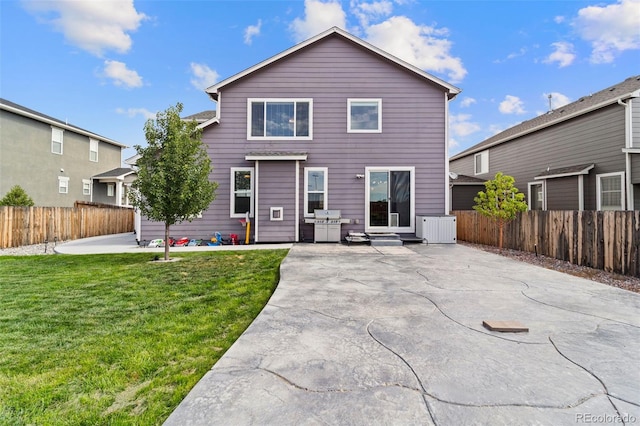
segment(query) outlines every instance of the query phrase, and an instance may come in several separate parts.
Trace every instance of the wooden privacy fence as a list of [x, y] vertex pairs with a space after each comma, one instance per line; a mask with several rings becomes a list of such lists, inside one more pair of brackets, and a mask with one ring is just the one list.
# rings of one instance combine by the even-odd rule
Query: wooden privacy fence
[[[640, 277], [640, 211], [529, 211], [518, 214], [515, 220], [505, 225], [503, 247], [522, 251], [533, 252], [577, 264], [616, 273]], [[457, 217], [457, 240], [466, 242], [498, 246], [498, 227], [492, 220], [474, 211], [455, 211], [451, 213]]]
[[103, 235], [130, 232], [134, 231], [134, 213], [132, 209], [124, 208], [99, 208], [95, 207], [87, 208], [39, 207], [14, 207], [0, 206], [0, 248], [16, 247], [26, 245], [42, 243], [56, 239], [60, 241]]

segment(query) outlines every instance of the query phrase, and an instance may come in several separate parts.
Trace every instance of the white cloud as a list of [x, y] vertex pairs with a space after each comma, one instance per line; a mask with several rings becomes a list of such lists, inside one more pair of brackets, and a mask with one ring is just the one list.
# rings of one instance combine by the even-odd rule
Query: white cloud
[[565, 22], [566, 18], [563, 16], [555, 16], [554, 18], [554, 22], [558, 24]]
[[598, 6], [591, 6], [580, 9], [572, 24], [583, 39], [591, 43], [592, 51], [590, 60], [594, 63], [611, 63], [618, 54], [627, 50], [635, 50], [640, 49], [640, 33], [639, 29], [640, 15], [640, 0], [620, 0], [616, 3], [602, 7]]
[[346, 30], [346, 15], [339, 1], [333, 0], [324, 2], [317, 0], [305, 0], [305, 16], [303, 19], [295, 18], [289, 28], [293, 33], [295, 41], [300, 42], [318, 34], [334, 26], [341, 28]]
[[122, 108], [117, 108], [115, 113], [126, 115], [131, 118], [133, 118], [139, 115], [146, 119], [144, 120], [151, 119], [156, 119], [156, 114], [144, 108], [130, 108], [126, 109]]
[[244, 39], [244, 43], [248, 45], [252, 44], [253, 37], [260, 35], [262, 21], [260, 20], [259, 19], [257, 25], [252, 25], [248, 26], [245, 30]]
[[454, 136], [464, 137], [474, 133], [482, 129], [477, 123], [470, 121], [472, 115], [466, 114], [451, 114], [449, 123], [450, 125], [451, 134]]
[[573, 44], [568, 42], [555, 42], [550, 45], [556, 50], [548, 56], [542, 61], [545, 63], [552, 63], [557, 62], [559, 67], [562, 68], [568, 66], [572, 64], [576, 57]]
[[[137, 30], [143, 20], [147, 19], [145, 14], [137, 12], [133, 4], [133, 0], [104, 1], [75, 1], [52, 0], [48, 1], [32, 1], [23, 3], [26, 9], [45, 21], [53, 25], [56, 30], [62, 32], [70, 43], [99, 57], [107, 50], [113, 50], [119, 53], [126, 53], [131, 49], [132, 41], [129, 32]], [[51, 12], [55, 14], [54, 18], [49, 17]]]
[[193, 63], [193, 61], [190, 65], [193, 76], [190, 81], [195, 88], [199, 90], [203, 90], [209, 87], [217, 82], [219, 78], [219, 74], [214, 70], [210, 69], [207, 65], [203, 64]]
[[460, 106], [463, 107], [470, 107], [471, 105], [476, 103], [476, 99], [468, 97], [466, 97], [462, 99]]
[[450, 54], [451, 42], [443, 37], [448, 34], [448, 30], [416, 24], [408, 18], [401, 16], [395, 16], [380, 24], [370, 26], [366, 29], [367, 41], [407, 62], [424, 70], [447, 74], [448, 78], [454, 83], [462, 80], [467, 73], [460, 58], [455, 57]]
[[549, 96], [551, 96], [551, 109], [556, 109], [568, 104], [571, 102], [570, 98], [558, 92], [553, 92], [549, 93], [544, 93], [542, 96], [546, 103], [546, 105], [549, 105]]
[[107, 60], [104, 62], [105, 66], [103, 71], [105, 76], [113, 80], [113, 83], [117, 86], [124, 86], [128, 88], [135, 88], [140, 87], [144, 84], [142, 78], [136, 71], [128, 69], [125, 63], [113, 60]]
[[392, 13], [393, 5], [389, 0], [385, 0], [368, 3], [364, 2], [353, 2], [351, 9], [351, 11], [359, 21], [361, 26], [365, 27], [369, 26], [370, 20], [377, 20], [388, 16]]
[[504, 114], [523, 114], [527, 111], [525, 111], [523, 102], [517, 96], [507, 95], [503, 101], [499, 105], [499, 111]]

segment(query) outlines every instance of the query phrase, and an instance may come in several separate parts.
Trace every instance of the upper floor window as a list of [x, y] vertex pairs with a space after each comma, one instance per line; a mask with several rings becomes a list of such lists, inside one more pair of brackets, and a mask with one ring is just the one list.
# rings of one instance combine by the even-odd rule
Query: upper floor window
[[382, 99], [348, 99], [348, 115], [347, 119], [348, 127], [347, 131], [351, 133], [378, 133], [382, 132]]
[[308, 216], [314, 216], [314, 211], [317, 209], [328, 209], [328, 193], [327, 189], [328, 185], [328, 181], [327, 177], [328, 173], [328, 168], [310, 168], [305, 168], [304, 183], [305, 186], [304, 199], [305, 210], [303, 215]]
[[52, 127], [51, 149], [51, 153], [63, 155], [63, 135], [64, 131], [58, 128]]
[[479, 174], [489, 173], [489, 151], [485, 149], [485, 151], [475, 154], [474, 159], [474, 174], [478, 175]]
[[616, 172], [612, 173], [600, 174], [596, 176], [597, 196], [597, 210], [624, 210], [625, 201], [624, 180], [624, 172]]
[[230, 213], [230, 217], [245, 217], [248, 211], [252, 217], [253, 215], [253, 168], [231, 168], [231, 192]]
[[89, 160], [93, 162], [97, 162], [98, 160], [98, 144], [99, 144], [98, 140], [90, 139], [90, 145]]
[[312, 99], [297, 99], [293, 100], [283, 99], [248, 99], [248, 139], [262, 139], [266, 138], [275, 139], [290, 139], [294, 138], [305, 139], [311, 139], [312, 131]]

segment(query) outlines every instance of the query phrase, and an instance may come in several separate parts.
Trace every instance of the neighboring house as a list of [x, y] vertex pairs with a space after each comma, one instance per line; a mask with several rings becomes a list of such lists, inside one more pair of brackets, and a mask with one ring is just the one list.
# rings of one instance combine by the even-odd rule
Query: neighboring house
[[126, 190], [128, 172], [121, 169], [121, 153], [125, 145], [6, 100], [0, 98], [0, 198], [15, 185], [21, 186], [34, 201], [36, 206], [61, 207], [73, 207], [76, 201], [103, 203], [117, 205], [128, 204], [122, 200]]
[[[473, 204], [473, 193], [485, 189], [477, 185], [483, 181], [493, 179], [497, 171], [513, 176], [519, 190], [525, 194], [531, 210], [640, 210], [640, 76], [634, 76], [620, 83], [510, 128], [450, 158], [450, 170], [459, 176], [452, 181], [452, 210], [470, 209]], [[470, 184], [468, 178], [473, 178], [474, 182]]]
[[[225, 237], [234, 232], [244, 239], [242, 222], [248, 211], [251, 221], [251, 238], [255, 243], [313, 241], [315, 209], [339, 210], [347, 223], [341, 227], [342, 238], [348, 232], [372, 232], [415, 233], [417, 215], [430, 214], [446, 215], [448, 208], [448, 182], [447, 139], [448, 103], [461, 90], [337, 28], [333, 28], [206, 89], [209, 96], [217, 103], [216, 114], [203, 115], [209, 119], [201, 124], [202, 136], [214, 168], [211, 180], [218, 182], [217, 197], [201, 218], [172, 227], [172, 236], [207, 237], [219, 230]], [[163, 224], [143, 220], [139, 237], [146, 240], [163, 237]]]

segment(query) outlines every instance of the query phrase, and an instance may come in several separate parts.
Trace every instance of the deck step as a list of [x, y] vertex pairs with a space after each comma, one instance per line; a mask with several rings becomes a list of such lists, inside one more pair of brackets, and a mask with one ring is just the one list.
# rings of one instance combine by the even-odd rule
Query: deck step
[[367, 235], [369, 238], [371, 246], [402, 246], [403, 242], [398, 234], [392, 233], [368, 233]]

